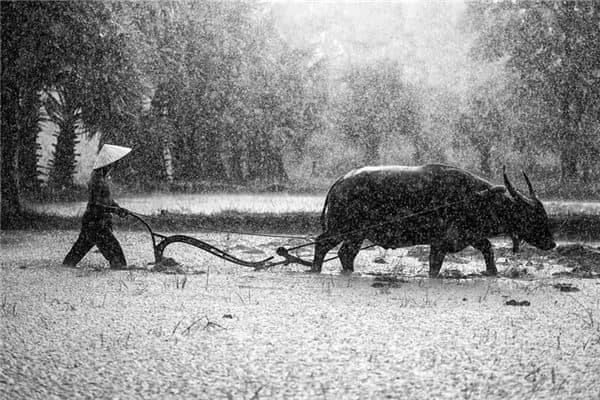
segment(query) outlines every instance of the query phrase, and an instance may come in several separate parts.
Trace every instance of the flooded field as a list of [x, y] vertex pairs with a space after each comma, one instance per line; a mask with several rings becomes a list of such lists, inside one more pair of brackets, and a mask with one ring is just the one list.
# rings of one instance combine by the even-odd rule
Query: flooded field
[[[524, 245], [520, 253], [512, 254], [509, 241], [494, 240], [500, 277], [476, 276], [485, 267], [481, 255], [472, 249], [449, 256], [442, 271], [446, 279], [427, 279], [427, 247], [419, 246], [387, 252], [376, 248], [359, 253], [356, 274], [341, 274], [338, 260], [327, 263], [322, 274], [305, 273], [306, 267], [291, 265], [258, 271], [232, 264], [179, 242], [167, 248], [165, 255], [175, 260], [182, 269], [151, 273], [152, 248], [148, 234], [138, 231], [116, 231], [130, 265], [139, 270], [112, 271], [99, 253], [91, 251], [76, 269], [59, 266], [78, 231], [3, 231], [0, 267], [3, 288], [0, 330], [3, 346], [0, 356], [0, 398], [137, 398], [152, 399], [175, 398], [223, 399], [242, 398], [381, 398], [444, 399], [472, 398], [483, 399], [597, 399], [600, 394], [600, 283], [592, 274], [600, 271], [598, 243], [560, 243], [557, 249], [545, 252]], [[300, 239], [255, 237], [187, 232], [245, 259], [262, 259], [273, 254], [278, 245], [294, 246]], [[310, 259], [310, 247], [298, 254]]]

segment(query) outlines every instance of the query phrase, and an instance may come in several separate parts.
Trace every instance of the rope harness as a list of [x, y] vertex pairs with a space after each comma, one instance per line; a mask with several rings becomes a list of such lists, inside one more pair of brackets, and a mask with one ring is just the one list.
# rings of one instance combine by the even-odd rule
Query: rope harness
[[213, 232], [213, 233], [232, 234], [246, 236], [268, 237], [277, 238], [298, 239], [307, 240], [310, 236], [292, 235], [269, 234], [261, 233], [252, 233], [243, 231], [221, 230], [215, 229], [203, 228], [204, 231]]

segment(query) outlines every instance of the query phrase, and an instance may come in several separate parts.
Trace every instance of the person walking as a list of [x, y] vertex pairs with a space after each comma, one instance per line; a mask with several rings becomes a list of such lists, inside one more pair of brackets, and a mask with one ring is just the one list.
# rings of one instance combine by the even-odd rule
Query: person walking
[[91, 177], [88, 184], [89, 200], [82, 218], [81, 231], [78, 238], [64, 259], [63, 265], [69, 267], [75, 267], [84, 256], [96, 245], [100, 252], [109, 261], [111, 269], [125, 269], [127, 265], [125, 257], [119, 242], [112, 233], [112, 227], [111, 212], [123, 218], [127, 216], [127, 211], [121, 207], [112, 199], [108, 182], [110, 171], [115, 162], [122, 158], [130, 152], [130, 148], [115, 145], [105, 144], [101, 149], [95, 161]]

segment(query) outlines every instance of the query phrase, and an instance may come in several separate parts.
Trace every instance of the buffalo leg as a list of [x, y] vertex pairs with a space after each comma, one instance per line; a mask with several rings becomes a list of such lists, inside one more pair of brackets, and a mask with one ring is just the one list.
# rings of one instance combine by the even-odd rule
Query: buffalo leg
[[512, 249], [513, 253], [518, 253], [521, 240], [520, 239], [517, 235], [511, 235], [512, 243]]
[[313, 265], [311, 269], [312, 272], [321, 272], [323, 262], [325, 257], [327, 253], [337, 245], [341, 240], [336, 237], [330, 238], [329, 239], [325, 233], [320, 235], [316, 239], [315, 250], [314, 254]]
[[429, 276], [432, 278], [437, 278], [440, 272], [444, 258], [447, 253], [447, 251], [437, 246], [430, 246], [429, 265]]
[[495, 263], [492, 245], [488, 239], [482, 239], [473, 243], [473, 247], [482, 252], [485, 260], [486, 265], [486, 269], [485, 274], [488, 275], [497, 275], [498, 272]]
[[346, 272], [350, 272], [354, 271], [354, 260], [360, 250], [361, 245], [363, 241], [363, 238], [350, 238], [352, 239], [345, 240], [340, 249], [338, 254], [341, 262], [343, 271]]

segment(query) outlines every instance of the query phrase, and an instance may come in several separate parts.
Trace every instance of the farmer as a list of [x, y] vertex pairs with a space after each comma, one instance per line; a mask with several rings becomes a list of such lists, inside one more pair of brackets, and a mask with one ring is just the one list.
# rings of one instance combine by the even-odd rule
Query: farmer
[[129, 153], [131, 148], [105, 144], [100, 151], [94, 164], [92, 174], [88, 184], [89, 198], [86, 210], [83, 215], [80, 235], [63, 261], [63, 266], [75, 267], [95, 244], [102, 254], [109, 262], [112, 269], [125, 269], [127, 264], [121, 246], [113, 234], [112, 229], [111, 213], [115, 213], [123, 218], [127, 216], [126, 210], [121, 208], [112, 200], [108, 183], [110, 169], [115, 162]]

